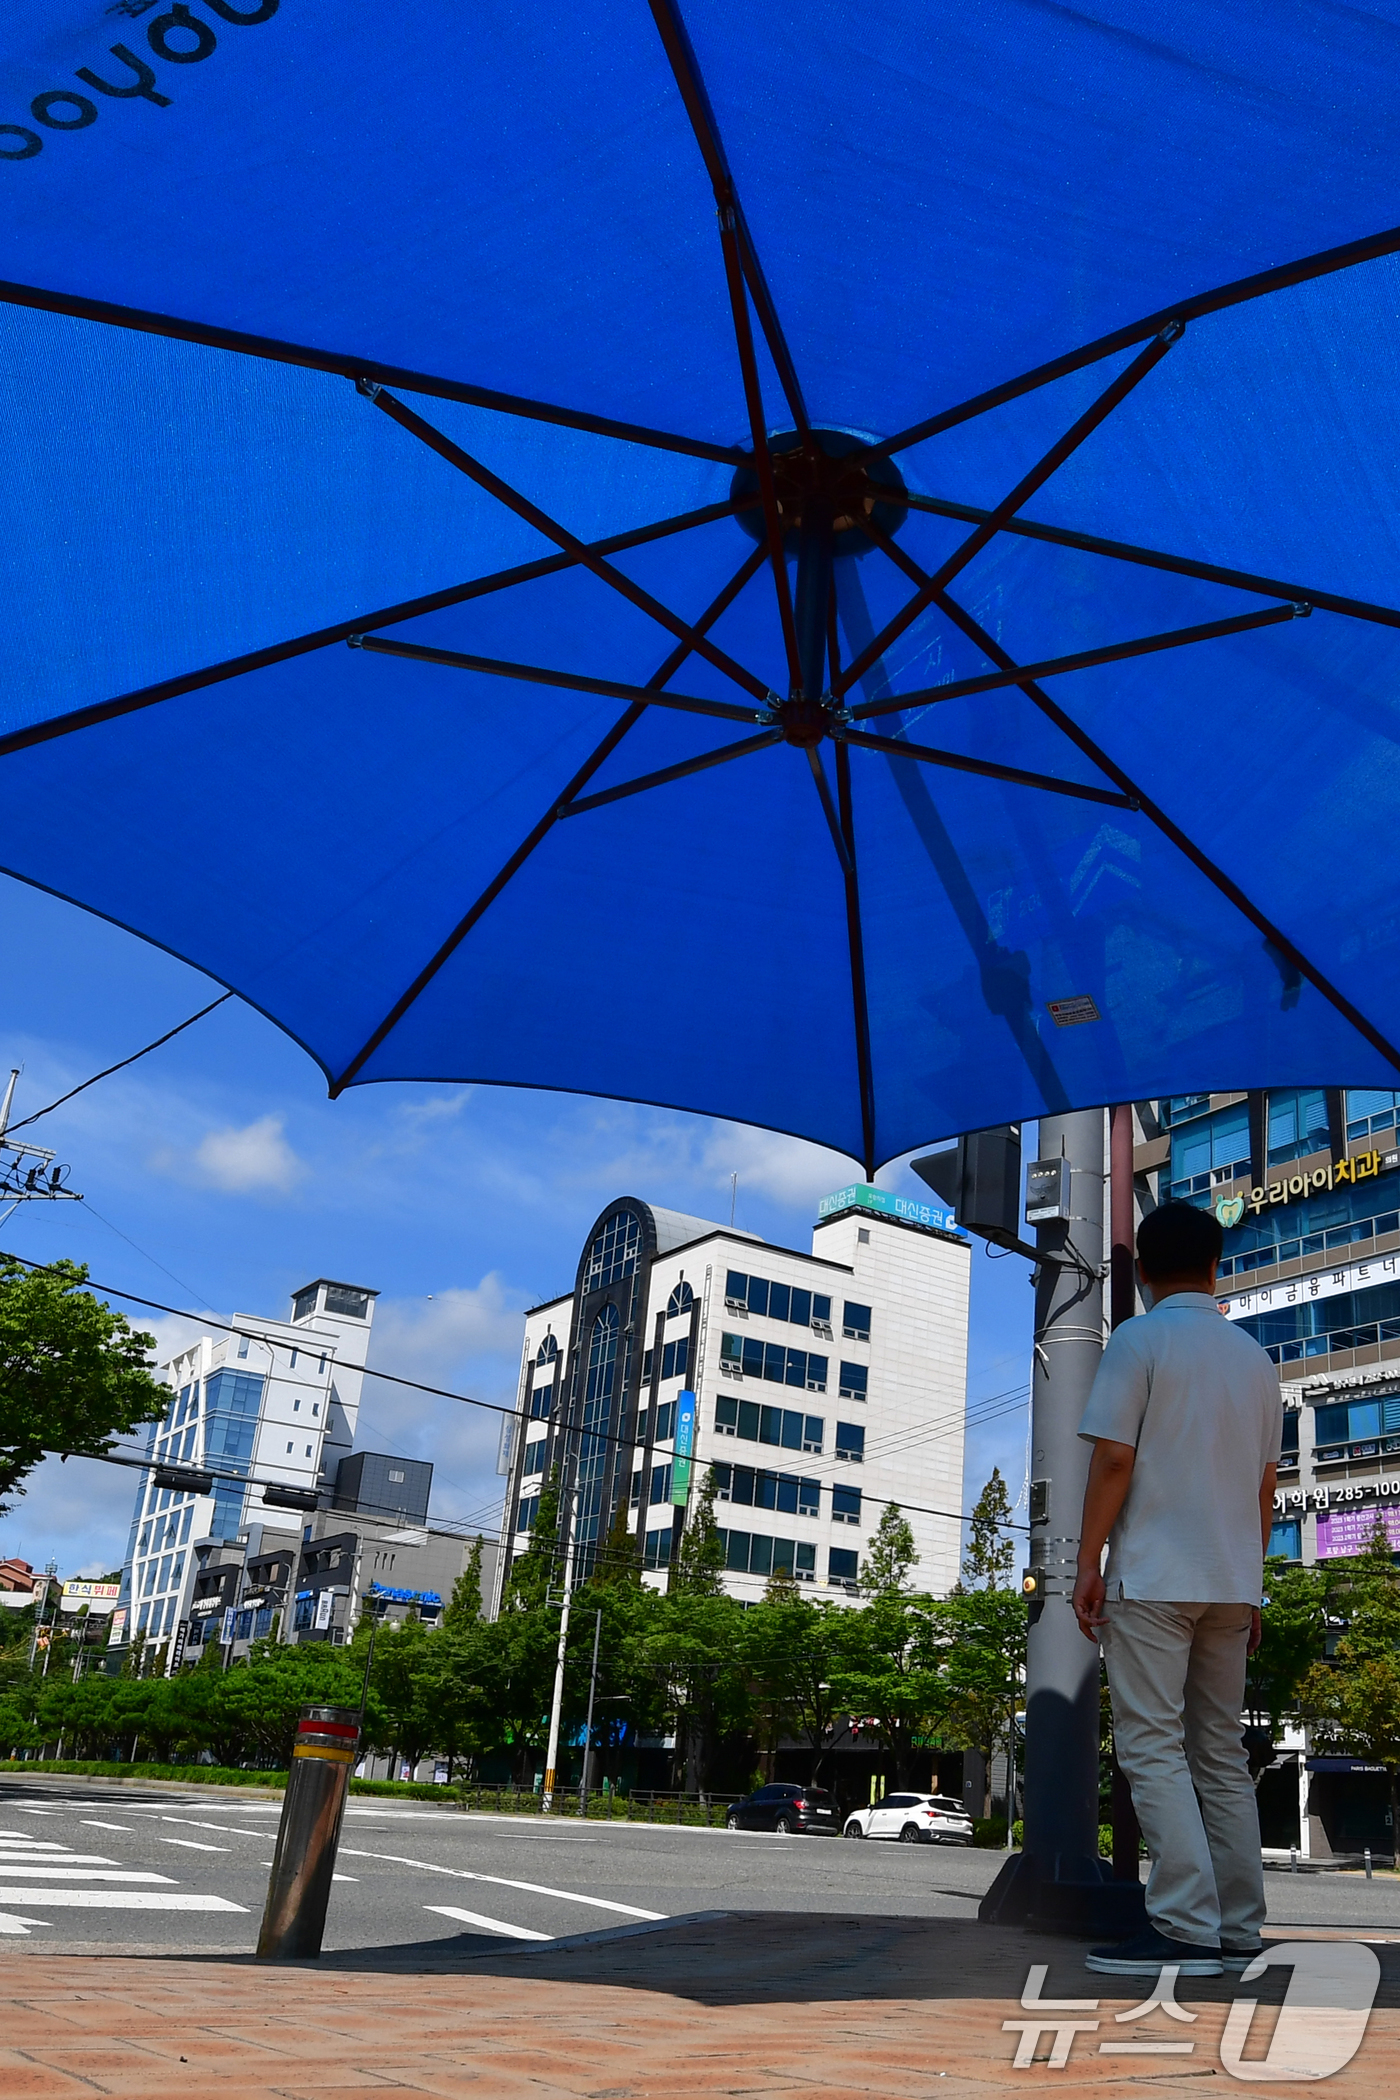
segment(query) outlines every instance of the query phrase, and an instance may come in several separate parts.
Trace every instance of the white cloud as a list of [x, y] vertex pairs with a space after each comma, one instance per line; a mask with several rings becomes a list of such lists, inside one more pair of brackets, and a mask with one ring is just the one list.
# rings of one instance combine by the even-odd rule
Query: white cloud
[[521, 1316], [529, 1300], [521, 1293], [507, 1289], [499, 1273], [492, 1271], [475, 1287], [454, 1288], [422, 1299], [382, 1299], [376, 1304], [370, 1361], [387, 1368], [436, 1383], [477, 1356], [503, 1354], [514, 1360], [521, 1348]]
[[[807, 1141], [733, 1122], [713, 1126], [706, 1130], [701, 1165], [706, 1175], [727, 1197], [731, 1175], [738, 1174], [738, 1203], [735, 1221], [742, 1223], [744, 1193], [759, 1194], [788, 1205], [813, 1206], [820, 1197], [862, 1176], [847, 1156]], [[725, 1220], [728, 1216], [727, 1201], [721, 1206]]]
[[304, 1176], [307, 1167], [284, 1138], [284, 1117], [269, 1114], [243, 1127], [230, 1127], [207, 1133], [194, 1152], [194, 1164], [200, 1178], [215, 1187], [236, 1193], [263, 1190], [287, 1192]]

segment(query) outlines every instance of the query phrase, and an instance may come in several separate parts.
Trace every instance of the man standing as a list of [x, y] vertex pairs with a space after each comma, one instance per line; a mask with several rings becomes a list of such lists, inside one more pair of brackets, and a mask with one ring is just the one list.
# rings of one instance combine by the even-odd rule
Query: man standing
[[1117, 1749], [1152, 1863], [1145, 1896], [1150, 1927], [1139, 1938], [1090, 1952], [1086, 1966], [1101, 1972], [1146, 1976], [1173, 1962], [1188, 1977], [1244, 1967], [1260, 1950], [1265, 1908], [1257, 1808], [1241, 1734], [1246, 1660], [1259, 1641], [1263, 1557], [1270, 1529], [1283, 1415], [1276, 1368], [1261, 1347], [1218, 1313], [1213, 1294], [1223, 1235], [1213, 1214], [1176, 1202], [1149, 1214], [1139, 1229], [1137, 1271], [1151, 1310], [1116, 1329], [1105, 1350], [1078, 1433], [1094, 1445], [1085, 1497], [1073, 1608], [1085, 1637], [1103, 1642]]

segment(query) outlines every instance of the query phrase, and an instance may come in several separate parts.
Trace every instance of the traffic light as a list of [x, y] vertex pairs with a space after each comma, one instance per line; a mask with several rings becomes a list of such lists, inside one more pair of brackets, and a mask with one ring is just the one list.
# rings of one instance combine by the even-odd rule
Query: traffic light
[[952, 1149], [911, 1161], [912, 1170], [952, 1208], [960, 1226], [1001, 1246], [1021, 1248], [1020, 1231], [1021, 1138], [1019, 1125], [1008, 1125], [966, 1134]]

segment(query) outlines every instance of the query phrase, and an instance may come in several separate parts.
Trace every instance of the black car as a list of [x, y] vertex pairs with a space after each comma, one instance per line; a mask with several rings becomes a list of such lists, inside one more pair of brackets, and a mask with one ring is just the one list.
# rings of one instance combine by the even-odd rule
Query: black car
[[770, 1831], [785, 1835], [805, 1833], [839, 1835], [841, 1818], [834, 1797], [824, 1789], [783, 1783], [766, 1785], [732, 1806], [726, 1816], [726, 1828]]

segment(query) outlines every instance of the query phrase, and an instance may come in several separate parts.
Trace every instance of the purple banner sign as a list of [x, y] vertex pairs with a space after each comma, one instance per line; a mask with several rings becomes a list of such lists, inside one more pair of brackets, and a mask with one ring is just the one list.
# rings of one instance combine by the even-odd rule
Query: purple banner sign
[[1350, 1556], [1363, 1552], [1371, 1543], [1377, 1520], [1383, 1524], [1393, 1549], [1400, 1552], [1400, 1506], [1371, 1504], [1318, 1515], [1317, 1523], [1317, 1553], [1319, 1558]]

